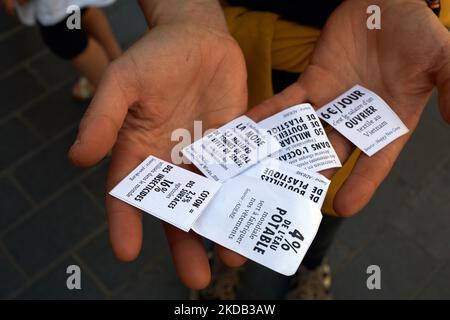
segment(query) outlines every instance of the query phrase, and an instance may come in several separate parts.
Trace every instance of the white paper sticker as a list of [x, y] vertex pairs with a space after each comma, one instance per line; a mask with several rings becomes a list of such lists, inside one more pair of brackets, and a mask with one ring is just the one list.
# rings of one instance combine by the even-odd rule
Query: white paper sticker
[[294, 165], [271, 158], [267, 158], [244, 172], [243, 175], [260, 179], [275, 188], [279, 188], [287, 190], [303, 198], [311, 201], [317, 205], [319, 209], [321, 208], [331, 181], [319, 173], [308, 172], [300, 169]]
[[202, 173], [216, 181], [224, 181], [237, 175], [256, 163], [273, 153], [278, 151], [280, 147], [276, 140], [269, 136], [265, 131], [258, 127], [256, 123], [246, 116], [241, 116], [228, 123], [222, 127], [216, 130], [183, 149], [182, 152]]
[[369, 156], [371, 156], [390, 143], [399, 137], [407, 133], [408, 130], [401, 120], [382, 98], [373, 92], [359, 85], [357, 85], [352, 88], [334, 100], [322, 107], [317, 112], [321, 118], [327, 122], [365, 153]]
[[304, 103], [284, 110], [258, 123], [262, 127], [266, 129], [280, 144], [282, 148], [278, 153], [271, 157], [276, 157], [281, 161], [285, 161], [302, 169], [310, 171], [317, 172], [330, 168], [341, 167], [339, 159], [327, 136], [323, 127], [313, 107], [309, 103]]
[[110, 194], [115, 197], [181, 229], [188, 232], [192, 225], [214, 196], [221, 186], [221, 184], [157, 158], [153, 156], [150, 156], [136, 168], [115, 187], [111, 190]]
[[255, 178], [240, 175], [225, 182], [220, 191], [214, 198], [192, 228], [197, 233], [225, 247], [284, 275], [293, 275], [297, 270], [304, 256], [317, 232], [322, 216], [317, 206], [312, 202], [300, 197], [289, 191], [274, 187]]

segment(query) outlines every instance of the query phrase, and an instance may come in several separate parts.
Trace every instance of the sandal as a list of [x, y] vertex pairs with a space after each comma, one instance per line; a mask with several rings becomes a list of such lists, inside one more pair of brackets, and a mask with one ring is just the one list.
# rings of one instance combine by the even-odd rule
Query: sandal
[[72, 90], [72, 96], [74, 100], [82, 102], [92, 99], [95, 90], [93, 85], [91, 84], [87, 78], [83, 77], [81, 77], [73, 87]]

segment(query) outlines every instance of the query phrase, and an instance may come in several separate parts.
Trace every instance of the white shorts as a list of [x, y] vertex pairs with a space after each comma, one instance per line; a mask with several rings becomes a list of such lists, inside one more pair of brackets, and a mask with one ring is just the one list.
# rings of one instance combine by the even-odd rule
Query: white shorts
[[46, 26], [53, 25], [61, 21], [69, 14], [68, 10], [69, 6], [74, 5], [78, 6], [80, 8], [92, 6], [95, 7], [100, 7], [112, 4], [116, 0], [30, 0], [27, 4], [20, 6], [16, 3], [16, 8], [17, 14], [21, 22], [26, 25], [35, 25], [37, 20], [41, 25]]

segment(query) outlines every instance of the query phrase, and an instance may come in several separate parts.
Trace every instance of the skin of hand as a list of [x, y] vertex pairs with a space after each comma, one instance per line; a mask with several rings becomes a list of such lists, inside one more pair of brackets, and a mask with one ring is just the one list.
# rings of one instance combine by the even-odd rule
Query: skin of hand
[[[228, 33], [221, 9], [216, 1], [186, 1], [173, 3], [169, 0], [140, 3], [150, 25], [150, 31], [140, 40], [109, 66], [103, 77], [95, 95], [80, 124], [77, 140], [69, 151], [69, 157], [74, 164], [81, 166], [90, 166], [98, 162], [112, 149], [112, 156], [106, 186], [108, 192], [133, 169], [149, 155], [154, 155], [170, 162], [171, 149], [178, 141], [171, 142], [171, 133], [178, 128], [193, 129], [193, 120], [202, 120], [204, 129], [216, 128], [245, 112], [247, 108], [247, 91], [245, 62], [239, 46]], [[174, 262], [181, 280], [190, 288], [198, 289], [206, 286], [210, 280], [210, 272], [208, 260], [201, 238], [193, 232], [186, 233], [166, 223], [164, 226]], [[106, 202], [110, 239], [114, 253], [120, 260], [131, 261], [137, 257], [141, 249], [142, 237], [142, 214], [135, 208], [107, 195]], [[243, 257], [223, 248], [218, 248], [219, 254], [227, 265], [236, 266], [245, 262]], [[203, 4], [206, 16], [202, 16]]]
[[[356, 213], [366, 205], [391, 169], [395, 161], [416, 127], [434, 86], [438, 89], [440, 110], [443, 118], [450, 124], [450, 35], [448, 30], [442, 25], [423, 0], [349, 0], [340, 5], [328, 20], [323, 30], [308, 67], [296, 82], [277, 95], [252, 109], [249, 114], [257, 121], [299, 102], [310, 101], [317, 109], [356, 84], [360, 84], [374, 91], [384, 99], [399, 116], [410, 130], [408, 134], [399, 138], [371, 157], [362, 154], [352, 172], [336, 196], [333, 204], [336, 212], [342, 216], [350, 216]], [[345, 160], [355, 147], [334, 129], [329, 137], [341, 160]], [[368, 5], [379, 5], [381, 9], [381, 30], [369, 30], [366, 25]], [[334, 170], [327, 170], [324, 174], [329, 177], [333, 175]]]

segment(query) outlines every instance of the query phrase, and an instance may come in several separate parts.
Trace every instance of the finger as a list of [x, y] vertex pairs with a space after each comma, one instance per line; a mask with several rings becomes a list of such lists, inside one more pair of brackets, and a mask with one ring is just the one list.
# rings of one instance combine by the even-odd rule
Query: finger
[[345, 217], [353, 215], [363, 208], [369, 201], [379, 186], [391, 170], [394, 163], [412, 133], [408, 133], [382, 149], [370, 157], [364, 154], [361, 155], [351, 173], [337, 193], [334, 202], [334, 208], [338, 215]]
[[89, 166], [94, 164], [101, 160], [111, 149], [117, 139], [117, 135], [123, 123], [125, 117], [132, 102], [131, 93], [125, 93], [120, 84], [119, 78], [120, 74], [119, 69], [111, 65], [106, 71], [93, 99], [80, 123], [78, 135], [76, 140], [69, 152], [69, 157], [75, 165], [84, 166]]
[[[112, 246], [113, 251], [117, 258], [123, 261], [132, 261], [138, 256], [141, 249], [142, 241], [142, 214], [138, 209], [127, 204], [107, 194], [106, 199], [106, 208], [108, 220], [110, 241]], [[115, 149], [113, 153], [106, 185], [108, 192], [133, 169], [140, 163], [143, 159], [133, 153], [133, 150], [126, 149], [119, 145]]]
[[193, 232], [184, 232], [177, 228], [168, 224], [164, 224], [166, 234], [173, 259], [177, 272], [182, 282], [188, 287], [195, 290], [199, 290], [204, 288], [210, 283], [211, 276], [208, 258], [201, 238]]
[[247, 260], [245, 257], [235, 252], [223, 247], [217, 244], [216, 249], [217, 247], [217, 252], [220, 258], [224, 264], [230, 267], [238, 267], [243, 265]]

